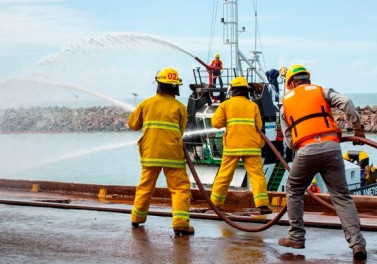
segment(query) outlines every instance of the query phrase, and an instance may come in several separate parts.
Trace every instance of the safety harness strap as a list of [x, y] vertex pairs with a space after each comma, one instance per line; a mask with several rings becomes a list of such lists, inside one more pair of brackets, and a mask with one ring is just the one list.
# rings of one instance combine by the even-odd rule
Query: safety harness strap
[[296, 127], [298, 124], [309, 119], [320, 117], [323, 117], [327, 128], [328, 126], [329, 128], [329, 123], [327, 119], [328, 118], [332, 118], [330, 114], [326, 112], [324, 106], [321, 106], [321, 108], [322, 112], [315, 113], [304, 116], [296, 120], [294, 120], [292, 116], [290, 116], [290, 120], [292, 123], [291, 125], [294, 131], [296, 138], [298, 135]]

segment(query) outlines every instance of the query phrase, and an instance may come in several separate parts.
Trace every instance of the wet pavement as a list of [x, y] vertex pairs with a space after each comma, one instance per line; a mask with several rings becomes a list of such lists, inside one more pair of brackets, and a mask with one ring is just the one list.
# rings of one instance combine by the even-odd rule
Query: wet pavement
[[[214, 220], [192, 219], [191, 223], [195, 228], [196, 233], [192, 236], [175, 236], [171, 227], [171, 217], [155, 216], [149, 216], [146, 224], [139, 228], [132, 228], [130, 222], [130, 215], [125, 213], [23, 206], [0, 204], [0, 263], [144, 263], [217, 263], [237, 264], [248, 263], [350, 263], [377, 263], [377, 246], [376, 231], [363, 231], [367, 243], [368, 261], [352, 261], [352, 252], [347, 245], [342, 230], [336, 229], [315, 228], [311, 227], [307, 228], [306, 249], [294, 249], [281, 247], [277, 243], [278, 238], [287, 235], [288, 225], [276, 225], [264, 231], [256, 233], [249, 233], [237, 230], [221, 221]], [[243, 224], [258, 227], [257, 223], [243, 223]], [[76, 202], [89, 204], [84, 199]], [[117, 207], [127, 206], [118, 204]], [[90, 204], [96, 203], [90, 200]], [[151, 210], [157, 209], [152, 206]]]

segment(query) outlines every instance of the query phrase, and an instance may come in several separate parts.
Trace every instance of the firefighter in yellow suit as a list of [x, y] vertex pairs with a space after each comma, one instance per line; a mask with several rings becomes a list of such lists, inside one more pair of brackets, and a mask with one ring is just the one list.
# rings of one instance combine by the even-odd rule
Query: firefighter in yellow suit
[[186, 171], [186, 166], [183, 149], [183, 142], [182, 138], [188, 117], [186, 106], [174, 97], [179, 94], [179, 85], [182, 85], [178, 72], [174, 69], [169, 67], [161, 70], [156, 76], [157, 86], [157, 91], [156, 95], [145, 100], [137, 106], [128, 119], [128, 124], [131, 129], [136, 130], [143, 129], [143, 134], [138, 142], [139, 152], [142, 169], [140, 181], [137, 187], [131, 215], [132, 226], [137, 227], [146, 221], [148, 213], [151, 198], [155, 189], [156, 182], [162, 169], [165, 175], [168, 189], [171, 193], [172, 203], [172, 224], [175, 234], [179, 235], [194, 234], [194, 228], [189, 224], [190, 190], [190, 185], [189, 178]]
[[267, 193], [267, 186], [262, 164], [261, 149], [265, 143], [258, 131], [262, 129], [262, 122], [260, 112], [257, 104], [249, 100], [249, 93], [247, 81], [244, 77], [237, 77], [232, 80], [230, 85], [232, 94], [231, 98], [220, 104], [212, 117], [211, 122], [213, 127], [218, 128], [227, 127], [223, 139], [223, 151], [222, 162], [219, 170], [214, 182], [211, 195], [211, 201], [218, 207], [223, 206], [227, 195], [229, 185], [232, 180], [234, 172], [240, 159], [242, 159], [251, 185], [255, 206], [259, 208], [261, 214], [267, 214], [273, 212], [269, 206], [269, 199]]

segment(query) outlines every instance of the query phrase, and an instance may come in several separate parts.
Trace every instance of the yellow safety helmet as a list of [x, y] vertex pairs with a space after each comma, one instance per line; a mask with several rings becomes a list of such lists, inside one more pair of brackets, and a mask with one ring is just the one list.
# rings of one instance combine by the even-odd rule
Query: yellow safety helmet
[[308, 77], [306, 78], [310, 78], [310, 73], [304, 66], [300, 64], [296, 64], [296, 65], [291, 66], [286, 73], [286, 88], [289, 89], [291, 89], [290, 88], [289, 84], [292, 78], [296, 75], [300, 73], [306, 73]]
[[360, 150], [359, 157], [359, 161], [361, 161], [365, 159], [369, 158], [369, 157], [366, 152], [362, 150], [361, 152]]
[[348, 160], [346, 161], [351, 161], [351, 158], [349, 156], [348, 151], [343, 154], [343, 159]]
[[179, 77], [178, 71], [171, 67], [168, 67], [163, 69], [158, 72], [155, 78], [157, 82], [162, 83], [174, 85], [182, 85], [182, 81]]
[[215, 58], [220, 58], [220, 54], [217, 53], [215, 56]]
[[315, 178], [313, 178], [312, 183], [312, 184], [316, 184], [317, 182]]
[[235, 78], [231, 81], [231, 84], [230, 82], [231, 87], [247, 87], [248, 85], [247, 81], [244, 77], [240, 76]]

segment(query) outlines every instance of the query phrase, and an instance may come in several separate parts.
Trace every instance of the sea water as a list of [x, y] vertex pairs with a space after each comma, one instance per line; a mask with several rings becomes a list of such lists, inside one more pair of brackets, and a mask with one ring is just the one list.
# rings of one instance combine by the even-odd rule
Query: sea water
[[[141, 132], [125, 131], [122, 132], [64, 133], [0, 134], [0, 179], [15, 179], [71, 182], [80, 183], [115, 185], [138, 185], [141, 169], [136, 141], [142, 136]], [[349, 150], [364, 150], [368, 154], [370, 163], [377, 164], [377, 150], [368, 146], [353, 146], [351, 142], [341, 143], [343, 153]], [[377, 98], [377, 94], [372, 94], [368, 96], [348, 95], [357, 106], [377, 105], [374, 99]], [[162, 174], [157, 183], [157, 187], [166, 187], [166, 181]], [[377, 141], [377, 134], [367, 134], [368, 139]], [[353, 133], [346, 134], [342, 136], [352, 136]]]
[[371, 107], [377, 105], [377, 94], [375, 93], [354, 93], [350, 94], [344, 94], [352, 100], [355, 106], [366, 107], [364, 106], [369, 106]]
[[45, 133], [23, 134], [4, 134], [0, 135], [0, 159], [1, 165], [0, 178], [9, 179], [39, 180], [84, 183], [102, 184], [121, 185], [135, 185], [138, 180], [141, 168], [137, 148], [137, 141], [141, 134], [140, 132], [135, 132], [128, 131], [124, 132], [88, 133]]

